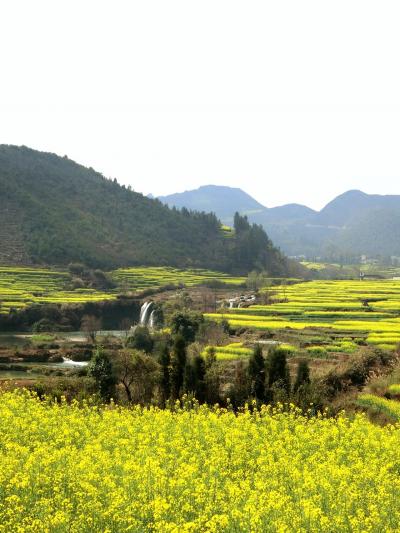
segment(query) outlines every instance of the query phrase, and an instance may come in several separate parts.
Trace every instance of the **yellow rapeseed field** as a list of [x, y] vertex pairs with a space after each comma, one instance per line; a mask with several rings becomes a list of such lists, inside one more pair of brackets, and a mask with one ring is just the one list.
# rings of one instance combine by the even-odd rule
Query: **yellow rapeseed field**
[[252, 305], [246, 308], [223, 309], [216, 313], [207, 313], [206, 317], [215, 321], [227, 320], [233, 329], [247, 328], [257, 330], [284, 330], [289, 328], [293, 330], [320, 329], [353, 334], [364, 334], [368, 343], [387, 349], [395, 349], [400, 342], [400, 282], [395, 280], [374, 280], [361, 282], [356, 280], [335, 281], [319, 280], [263, 289], [270, 293], [272, 303], [268, 305]]
[[23, 391], [0, 395], [0, 441], [1, 457], [0, 480], [0, 532], [169, 532], [289, 532], [398, 531], [400, 524], [400, 426], [376, 427], [359, 414], [352, 421], [342, 416], [337, 419], [303, 417], [293, 409], [288, 413], [266, 408], [252, 414], [248, 410], [237, 416], [230, 411], [205, 408], [166, 410], [134, 408], [83, 406], [42, 402]]
[[106, 292], [91, 288], [83, 288], [71, 290], [66, 289], [71, 282], [71, 276], [67, 271], [53, 270], [44, 268], [26, 267], [10, 267], [0, 266], [0, 314], [7, 314], [12, 310], [18, 310], [34, 304], [80, 304], [115, 299], [121, 291], [132, 290], [156, 289], [168, 284], [176, 285], [195, 286], [210, 280], [223, 282], [234, 287], [245, 283], [245, 277], [233, 277], [225, 273], [202, 269], [178, 269], [170, 267], [135, 267], [119, 269], [108, 273], [110, 277], [116, 284], [116, 288]]

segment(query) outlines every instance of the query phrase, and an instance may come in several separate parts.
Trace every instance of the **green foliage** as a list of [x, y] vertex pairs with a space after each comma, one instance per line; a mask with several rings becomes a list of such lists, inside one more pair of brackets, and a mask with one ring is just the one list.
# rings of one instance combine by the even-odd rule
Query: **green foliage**
[[248, 369], [248, 373], [250, 385], [250, 392], [251, 396], [261, 401], [264, 399], [265, 393], [265, 362], [262, 351], [262, 348], [258, 343], [254, 348], [253, 352], [249, 360]]
[[184, 373], [184, 379], [183, 388], [186, 393], [193, 394], [199, 402], [204, 402], [206, 391], [205, 379], [206, 373], [206, 365], [204, 359], [199, 355], [197, 355], [187, 360]]
[[88, 377], [92, 377], [96, 383], [97, 389], [102, 399], [107, 403], [115, 394], [115, 389], [116, 379], [114, 373], [112, 364], [110, 359], [106, 353], [101, 347], [97, 347], [91, 362], [88, 367]]
[[127, 346], [134, 349], [143, 351], [147, 353], [151, 353], [153, 349], [154, 343], [149, 331], [147, 327], [138, 325], [135, 328], [132, 334], [128, 337], [127, 342]]
[[177, 335], [174, 340], [174, 344], [172, 350], [171, 356], [170, 371], [170, 384], [171, 398], [175, 400], [179, 398], [183, 387], [184, 375], [187, 357], [186, 352], [186, 343], [184, 337], [180, 335]]
[[161, 404], [165, 406], [165, 403], [169, 398], [171, 394], [170, 379], [170, 371], [171, 361], [169, 349], [167, 343], [164, 343], [159, 349], [158, 361], [161, 369], [160, 374], [160, 378], [159, 383], [161, 395]]
[[255, 269], [265, 271], [270, 275], [286, 275], [288, 272], [288, 265], [279, 251], [274, 246], [262, 227], [256, 224], [250, 224], [246, 216], [242, 216], [235, 212], [234, 220], [235, 238], [234, 257], [235, 259], [234, 264], [238, 270], [248, 272]]
[[327, 357], [328, 353], [327, 349], [325, 347], [321, 346], [311, 346], [306, 349], [307, 353], [310, 355], [315, 358], [322, 358]]
[[297, 374], [296, 379], [294, 385], [294, 392], [296, 392], [302, 387], [306, 386], [310, 384], [310, 371], [309, 366], [307, 360], [303, 360], [299, 362], [297, 369]]
[[283, 348], [274, 346], [269, 350], [266, 362], [266, 381], [267, 387], [270, 391], [274, 388], [281, 388], [289, 394], [290, 392], [290, 376], [287, 361], [287, 351]]
[[51, 343], [56, 339], [55, 335], [43, 334], [35, 334], [37, 335], [32, 335], [31, 340], [32, 342], [37, 343]]
[[268, 283], [268, 278], [266, 272], [261, 272], [253, 271], [248, 274], [246, 282], [247, 287], [252, 290], [257, 291], [261, 288], [266, 286]]
[[202, 314], [189, 311], [183, 312], [178, 311], [173, 314], [170, 320], [170, 325], [171, 331], [173, 335], [178, 335], [182, 336], [186, 343], [194, 342], [195, 338], [200, 326], [204, 321]]

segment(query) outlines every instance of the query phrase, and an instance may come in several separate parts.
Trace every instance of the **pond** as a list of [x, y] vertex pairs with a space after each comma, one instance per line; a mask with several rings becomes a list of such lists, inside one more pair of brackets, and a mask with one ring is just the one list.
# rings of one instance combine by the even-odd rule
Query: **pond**
[[[63, 362], [30, 362], [12, 363], [12, 370], [10, 370], [7, 363], [0, 363], [0, 380], [11, 379], [34, 379], [46, 376], [46, 369], [53, 371], [59, 370], [78, 369], [86, 366], [89, 362], [83, 362], [73, 361], [70, 359], [64, 358]], [[5, 333], [0, 333], [0, 347], [11, 348], [21, 348], [30, 343], [33, 334], [25, 332]], [[79, 331], [69, 332], [54, 333], [56, 342], [64, 341], [69, 342], [86, 342], [86, 333]], [[121, 338], [126, 336], [126, 331], [118, 331], [100, 331], [97, 333], [98, 337], [112, 336]], [[37, 371], [38, 367], [44, 371]], [[22, 370], [17, 370], [19, 366]]]
[[[11, 379], [35, 379], [43, 377], [47, 377], [45, 371], [47, 369], [54, 371], [56, 370], [77, 369], [87, 366], [89, 362], [76, 362], [66, 358], [65, 357], [63, 362], [55, 363], [49, 362], [37, 363], [39, 362], [31, 363], [33, 362], [21, 363], [12, 363], [12, 370], [8, 369], [9, 364], [5, 363], [4, 366], [0, 363], [0, 380]], [[43, 369], [43, 372], [38, 371], [38, 368]]]
[[43, 375], [43, 374], [36, 372], [28, 372], [13, 370], [8, 370], [4, 371], [0, 371], [0, 381], [4, 380], [31, 379], [36, 379], [44, 376]]
[[26, 333], [0, 333], [0, 346], [7, 347], [22, 347], [28, 343], [29, 343], [29, 338], [30, 334]]

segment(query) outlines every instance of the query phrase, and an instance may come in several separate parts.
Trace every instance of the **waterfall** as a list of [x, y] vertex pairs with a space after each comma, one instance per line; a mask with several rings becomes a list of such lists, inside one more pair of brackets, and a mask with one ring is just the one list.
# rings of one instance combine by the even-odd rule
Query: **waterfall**
[[154, 311], [150, 313], [152, 306], [153, 308], [153, 303], [152, 301], [148, 301], [143, 304], [140, 311], [140, 319], [139, 324], [143, 326], [151, 325], [150, 324], [151, 317]]
[[150, 314], [149, 322], [148, 324], [150, 328], [154, 328], [155, 318], [155, 312], [153, 309]]
[[74, 366], [86, 366], [88, 365], [88, 361], [74, 361], [68, 358], [64, 357], [63, 358], [63, 362], [62, 364]]

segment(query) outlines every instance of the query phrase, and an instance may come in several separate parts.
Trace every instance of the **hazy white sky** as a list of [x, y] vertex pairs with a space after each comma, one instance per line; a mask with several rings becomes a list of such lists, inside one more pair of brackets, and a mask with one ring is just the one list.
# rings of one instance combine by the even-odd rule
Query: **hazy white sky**
[[92, 0], [28, 0], [0, 1], [0, 143], [24, 145], [65, 155], [145, 193], [168, 194], [212, 183], [241, 187], [269, 207], [294, 201], [318, 208], [343, 191], [356, 188], [372, 193], [400, 193], [400, 5], [399, 1], [339, 0], [333, 1], [173, 0]]

